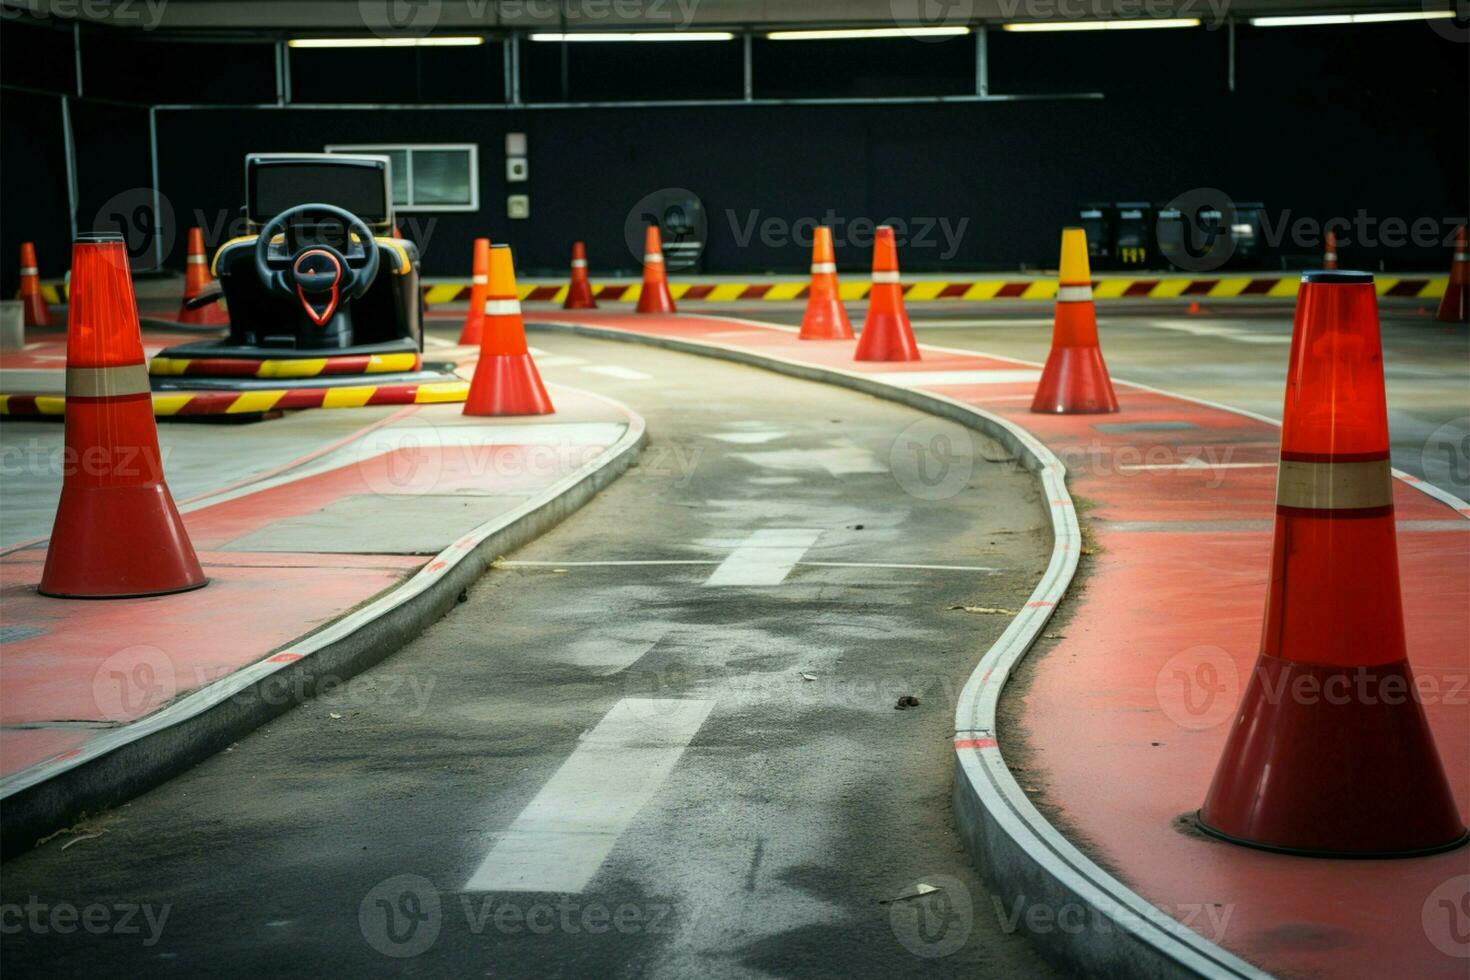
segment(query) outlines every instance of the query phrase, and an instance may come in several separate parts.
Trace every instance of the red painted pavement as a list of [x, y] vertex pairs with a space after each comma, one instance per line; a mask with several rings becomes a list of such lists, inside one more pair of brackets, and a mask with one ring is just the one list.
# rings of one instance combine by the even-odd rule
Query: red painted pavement
[[[931, 389], [1010, 419], [1039, 436], [1069, 467], [1069, 484], [1098, 547], [1085, 579], [1069, 593], [1070, 617], [1056, 642], [1044, 640], [1022, 713], [1031, 757], [1027, 783], [1039, 783], [1064, 832], [1147, 899], [1243, 958], [1281, 976], [1466, 976], [1466, 960], [1450, 956], [1457, 926], [1430, 893], [1470, 869], [1470, 850], [1408, 860], [1346, 861], [1287, 857], [1187, 835], [1174, 822], [1203, 802], [1243, 683], [1256, 658], [1269, 559], [1279, 429], [1266, 423], [1171, 396], [1119, 385], [1120, 414], [1048, 417], [1028, 412], [1033, 383], [935, 387]], [[1426, 697], [1426, 710], [1462, 814], [1470, 807], [1470, 520], [1454, 509], [1396, 480], [1395, 499], [1410, 658]], [[923, 348], [923, 361], [894, 364], [854, 362], [852, 342], [799, 342], [792, 331], [713, 317], [560, 312], [527, 316], [712, 343], [862, 373], [1016, 368], [1008, 359]], [[1185, 463], [1194, 457], [1212, 463], [1265, 463], [1260, 467], [1220, 469], [1132, 469]], [[1036, 359], [1044, 358], [1051, 330], [1037, 328]], [[1186, 425], [1119, 432], [1109, 427], [1139, 423]]]
[[[210, 583], [204, 588], [180, 594], [128, 600], [71, 601], [42, 597], [36, 591], [46, 553], [44, 545], [20, 548], [0, 558], [0, 625], [21, 633], [0, 646], [0, 776], [73, 752], [110, 725], [131, 723], [175, 699], [263, 659], [402, 583], [433, 559], [432, 554], [360, 554], [282, 553], [226, 550], [233, 541], [282, 521], [303, 516], [355, 496], [380, 499], [386, 522], [416, 506], [444, 509], [447, 495], [463, 508], [462, 534], [520, 504], [591, 462], [617, 435], [609, 426], [607, 441], [586, 432], [558, 443], [555, 429], [562, 424], [626, 422], [626, 417], [607, 403], [572, 389], [560, 388], [557, 416], [534, 419], [462, 419], [456, 410], [414, 410], [391, 417], [409, 435], [407, 446], [364, 458], [280, 483], [191, 511], [183, 516]], [[362, 527], [357, 544], [372, 543], [377, 525]], [[368, 426], [357, 437], [380, 439], [382, 426]]]

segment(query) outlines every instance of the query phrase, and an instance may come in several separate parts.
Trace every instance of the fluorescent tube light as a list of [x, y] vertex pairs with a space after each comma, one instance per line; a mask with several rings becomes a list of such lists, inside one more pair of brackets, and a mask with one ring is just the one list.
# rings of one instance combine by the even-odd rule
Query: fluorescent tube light
[[1191, 28], [1200, 26], [1201, 21], [1197, 18], [1174, 18], [1170, 19], [1123, 19], [1073, 22], [1058, 22], [1044, 21], [1011, 23], [1003, 24], [1003, 30], [1011, 32], [1060, 32]]
[[736, 37], [732, 32], [714, 31], [699, 32], [671, 30], [659, 32], [582, 32], [560, 33], [533, 33], [528, 36], [532, 42], [668, 42], [691, 41], [730, 41]]
[[480, 36], [429, 36], [425, 37], [395, 37], [391, 38], [373, 37], [306, 38], [296, 38], [288, 41], [288, 46], [295, 48], [361, 48], [406, 47], [467, 46], [476, 46], [484, 44], [484, 38]]
[[970, 33], [969, 26], [947, 26], [941, 27], [884, 28], [785, 30], [767, 32], [765, 36], [768, 40], [783, 41], [915, 37], [956, 36]]
[[1455, 13], [1451, 10], [1351, 14], [1271, 16], [1250, 18], [1251, 27], [1284, 27], [1356, 24], [1453, 18]]

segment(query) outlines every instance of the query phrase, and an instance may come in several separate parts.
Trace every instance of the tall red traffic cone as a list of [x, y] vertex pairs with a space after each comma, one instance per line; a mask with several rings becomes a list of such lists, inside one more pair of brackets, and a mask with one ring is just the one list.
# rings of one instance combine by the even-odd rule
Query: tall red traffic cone
[[646, 228], [643, 280], [636, 311], [640, 313], [676, 313], [675, 307], [668, 285], [659, 229], [657, 225], [651, 224]]
[[582, 241], [575, 241], [573, 245], [569, 289], [563, 305], [563, 309], [592, 309], [597, 308], [589, 280], [585, 246]]
[[892, 227], [884, 225], [876, 229], [872, 270], [872, 283], [864, 326], [856, 348], [855, 361], [907, 361], [920, 360], [920, 353], [903, 302], [903, 292], [897, 259], [895, 236]]
[[1055, 314], [1052, 346], [1030, 410], [1039, 413], [1072, 414], [1111, 413], [1120, 410], [1099, 345], [1085, 231], [1081, 228], [1064, 228], [1062, 234], [1059, 285]]
[[1437, 311], [1436, 319], [1443, 322], [1470, 322], [1470, 241], [1467, 237], [1467, 229], [1464, 224], [1458, 228], [1448, 284]]
[[818, 226], [814, 233], [810, 286], [807, 306], [798, 337], [803, 340], [851, 340], [854, 336], [852, 326], [840, 298], [831, 230], [828, 226]]
[[472, 267], [472, 283], [469, 307], [458, 342], [462, 345], [475, 345], [481, 343], [488, 280], [491, 246], [489, 238], [482, 237], [474, 239]]
[[1323, 263], [1321, 267], [1325, 270], [1334, 270], [1338, 269], [1337, 243], [1335, 233], [1329, 229], [1325, 234]]
[[119, 234], [91, 233], [80, 236], [73, 245], [67, 353], [65, 436], [68, 465], [39, 588], [43, 595], [71, 598], [118, 598], [166, 594], [201, 587], [207, 582], [165, 482], [127, 252]]
[[507, 245], [497, 244], [490, 249], [488, 281], [481, 350], [463, 412], [472, 416], [535, 415], [553, 413], [554, 409], [528, 349], [517, 291], [511, 251]]
[[20, 267], [20, 286], [15, 298], [23, 301], [24, 325], [28, 327], [37, 326], [45, 327], [50, 325], [49, 310], [42, 292], [35, 249], [33, 242], [25, 242], [21, 244]]
[[1373, 278], [1369, 273], [1320, 271], [1303, 274], [1297, 306], [1283, 417], [1272, 562], [1260, 654], [1199, 818], [1204, 829], [1238, 843], [1302, 854], [1332, 856], [1405, 856], [1442, 850], [1466, 841], [1466, 832], [1436, 751], [1408, 662], [1399, 581], [1382, 355]]
[[229, 318], [228, 313], [220, 307], [217, 301], [196, 309], [188, 308], [187, 303], [208, 288], [214, 281], [209, 269], [204, 242], [202, 228], [194, 227], [189, 230], [186, 266], [186, 277], [183, 300], [178, 316], [179, 323], [198, 325], [211, 325], [228, 324]]

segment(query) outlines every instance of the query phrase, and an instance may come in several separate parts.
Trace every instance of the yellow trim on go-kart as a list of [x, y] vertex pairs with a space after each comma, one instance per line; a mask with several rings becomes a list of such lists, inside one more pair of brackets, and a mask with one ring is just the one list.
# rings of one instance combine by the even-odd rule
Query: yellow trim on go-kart
[[[400, 260], [398, 267], [393, 272], [397, 275], [406, 275], [410, 269], [412, 264], [406, 248], [401, 240], [388, 237], [375, 237], [376, 244], [388, 246], [396, 252]], [[218, 261], [221, 254], [232, 245], [257, 242], [259, 234], [234, 237], [222, 244], [216, 251], [211, 261], [210, 268], [211, 276], [218, 277]], [[272, 237], [272, 243], [285, 240], [283, 234]], [[359, 240], [359, 236], [351, 235], [354, 241]]]

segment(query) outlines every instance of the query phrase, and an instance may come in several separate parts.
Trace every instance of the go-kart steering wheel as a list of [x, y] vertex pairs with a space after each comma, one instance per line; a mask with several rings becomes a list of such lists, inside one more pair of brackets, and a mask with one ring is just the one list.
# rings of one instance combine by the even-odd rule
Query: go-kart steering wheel
[[[327, 325], [342, 302], [362, 296], [372, 284], [379, 270], [380, 255], [371, 230], [357, 215], [331, 205], [315, 203], [296, 206], [278, 214], [263, 227], [255, 243], [254, 260], [257, 276], [266, 291], [281, 298], [297, 300], [317, 327]], [[327, 244], [315, 241], [299, 246], [292, 220], [304, 213], [339, 220], [346, 231], [346, 254]], [[286, 256], [271, 256], [271, 241], [278, 234], [284, 237]], [[361, 245], [362, 254], [356, 254], [351, 246], [354, 235]]]

